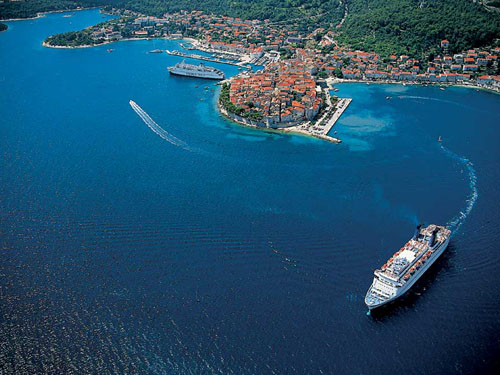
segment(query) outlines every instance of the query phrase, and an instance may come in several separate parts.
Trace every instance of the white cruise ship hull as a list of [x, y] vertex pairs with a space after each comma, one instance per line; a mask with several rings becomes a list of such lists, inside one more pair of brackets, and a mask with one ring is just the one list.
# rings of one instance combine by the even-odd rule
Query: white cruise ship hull
[[[441, 246], [435, 250], [433, 254], [423, 266], [415, 272], [415, 274], [402, 286], [398, 288], [395, 295], [376, 304], [367, 304], [369, 310], [373, 310], [396, 300], [404, 295], [420, 278], [431, 266], [441, 255], [446, 249], [449, 243], [450, 238], [449, 236]], [[372, 285], [368, 291], [367, 296], [371, 293], [375, 279], [372, 284]]]
[[190, 70], [176, 69], [169, 69], [170, 74], [181, 76], [192, 77], [208, 79], [216, 80], [220, 80], [224, 79], [224, 75], [219, 75], [215, 73], [211, 73], [199, 72]]

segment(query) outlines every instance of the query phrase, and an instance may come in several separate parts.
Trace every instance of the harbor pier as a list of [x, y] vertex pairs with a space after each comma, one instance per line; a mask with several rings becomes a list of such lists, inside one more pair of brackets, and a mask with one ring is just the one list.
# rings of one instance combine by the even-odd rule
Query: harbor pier
[[181, 57], [207, 61], [212, 62], [230, 65], [241, 67], [247, 69], [251, 69], [251, 66], [247, 65], [246, 66], [244, 62], [236, 62], [225, 60], [220, 59], [196, 54], [187, 54], [179, 51], [173, 50], [175, 51], [166, 50], [166, 53], [170, 55], [177, 56]]

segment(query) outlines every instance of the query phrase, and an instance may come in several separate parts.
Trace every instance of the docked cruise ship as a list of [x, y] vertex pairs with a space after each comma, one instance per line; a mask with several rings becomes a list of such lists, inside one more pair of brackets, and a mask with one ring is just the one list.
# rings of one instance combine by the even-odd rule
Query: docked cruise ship
[[393, 301], [405, 294], [438, 258], [444, 252], [448, 245], [451, 232], [447, 227], [432, 224], [423, 229], [422, 225], [417, 226], [415, 235], [380, 268], [374, 271], [374, 278], [372, 284], [365, 297], [365, 302], [370, 310], [374, 309]]
[[170, 73], [176, 75], [201, 78], [220, 80], [225, 78], [224, 72], [220, 70], [213, 67], [207, 66], [202, 63], [198, 65], [186, 64], [184, 60], [182, 62], [178, 63], [174, 66], [168, 68]]

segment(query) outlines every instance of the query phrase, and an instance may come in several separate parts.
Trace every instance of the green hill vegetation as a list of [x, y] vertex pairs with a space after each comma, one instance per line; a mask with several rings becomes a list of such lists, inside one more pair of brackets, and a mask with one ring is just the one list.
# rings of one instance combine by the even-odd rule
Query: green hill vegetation
[[54, 46], [64, 46], [68, 47], [85, 46], [93, 45], [102, 43], [101, 40], [94, 41], [90, 36], [89, 31], [83, 30], [85, 31], [72, 31], [64, 33], [54, 35], [48, 38], [47, 38], [46, 42]]
[[318, 24], [326, 24], [340, 20], [343, 12], [343, 7], [338, 0], [178, 0], [174, 1], [168, 0], [126, 0], [120, 3], [120, 6], [145, 13], [159, 16], [167, 11], [171, 12], [183, 10], [197, 10], [246, 19], [258, 19], [263, 20], [268, 19], [274, 22], [288, 24], [291, 20], [295, 24], [301, 26], [307, 25], [314, 28]]
[[384, 55], [394, 52], [418, 56], [425, 52], [431, 52], [438, 49], [440, 40], [447, 38], [450, 42], [450, 52], [456, 52], [473, 47], [491, 44], [495, 38], [500, 38], [500, 13], [488, 11], [481, 3], [468, 0], [349, 0], [349, 13], [339, 39], [357, 48], [376, 51]]

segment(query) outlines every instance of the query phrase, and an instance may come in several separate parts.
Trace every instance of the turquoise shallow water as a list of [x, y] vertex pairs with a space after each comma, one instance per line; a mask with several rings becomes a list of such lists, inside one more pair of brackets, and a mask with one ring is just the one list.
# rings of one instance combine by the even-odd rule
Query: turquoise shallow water
[[[56, 13], [37, 20], [10, 22], [8, 32], [0, 34], [0, 231], [0, 342], [0, 368], [7, 373], [91, 373], [233, 373], [237, 374], [298, 373], [383, 374], [389, 369], [411, 374], [493, 372], [499, 364], [499, 218], [498, 214], [500, 96], [468, 89], [356, 84], [341, 84], [338, 96], [355, 98], [335, 128], [344, 143], [336, 145], [305, 137], [263, 132], [231, 124], [219, 116], [215, 107], [217, 88], [212, 82], [168, 76], [166, 67], [180, 60], [170, 55], [145, 53], [153, 48], [179, 48], [175, 41], [143, 41], [125, 42], [90, 49], [58, 50], [41, 48], [43, 38], [57, 32], [80, 29], [103, 20], [94, 10], [79, 12], [67, 19]], [[412, 235], [414, 225], [420, 221], [453, 224], [457, 229], [448, 251], [404, 299], [379, 314], [367, 315], [363, 300], [374, 270]], [[187, 145], [179, 148], [154, 133], [128, 105], [131, 99], [137, 102], [160, 127]], [[239, 72], [235, 67], [221, 65], [228, 76]], [[442, 135], [444, 149], [435, 140]]]

